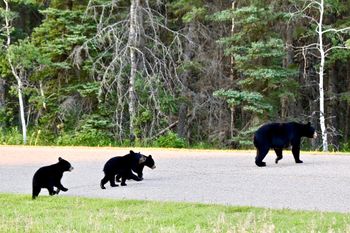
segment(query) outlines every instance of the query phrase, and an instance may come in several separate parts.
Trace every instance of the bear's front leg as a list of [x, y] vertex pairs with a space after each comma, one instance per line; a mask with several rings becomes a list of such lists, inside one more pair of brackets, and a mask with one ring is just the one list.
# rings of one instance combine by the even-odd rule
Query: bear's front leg
[[141, 177], [135, 175], [135, 174], [131, 172], [130, 174], [129, 172], [129, 178], [135, 180], [135, 181], [139, 181], [143, 180], [143, 178], [139, 178]]
[[143, 179], [143, 169], [144, 167], [145, 166], [141, 165], [139, 167], [134, 170], [134, 171], [141, 180]]
[[292, 152], [296, 163], [302, 163], [304, 162], [300, 160], [300, 144], [295, 144], [297, 145], [292, 145]]
[[125, 184], [127, 178], [126, 175], [122, 175], [121, 187], [122, 186], [127, 186], [126, 182]]
[[56, 185], [56, 187], [60, 190], [64, 191], [65, 192], [69, 190], [63, 186], [59, 181]]
[[121, 175], [118, 174], [116, 177], [116, 182], [121, 182], [120, 177], [121, 179]]

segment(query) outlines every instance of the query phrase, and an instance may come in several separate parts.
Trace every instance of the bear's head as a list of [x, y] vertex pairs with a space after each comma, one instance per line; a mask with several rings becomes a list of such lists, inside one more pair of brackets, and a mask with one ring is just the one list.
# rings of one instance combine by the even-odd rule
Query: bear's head
[[65, 160], [60, 157], [58, 159], [58, 162], [59, 160], [58, 164], [63, 171], [72, 171], [74, 169], [69, 162]]
[[304, 135], [309, 138], [314, 138], [314, 140], [317, 136], [317, 134], [314, 127], [312, 127], [310, 122], [306, 123], [308, 124], [303, 125], [302, 129], [303, 135]]
[[156, 168], [155, 163], [151, 155], [147, 156], [143, 156], [145, 157], [145, 160], [144, 165], [152, 169], [155, 169]]
[[151, 155], [147, 156], [144, 155], [140, 153], [141, 152], [136, 153], [131, 150], [129, 154], [134, 156], [138, 159], [138, 163], [141, 164], [142, 164], [152, 169], [155, 169], [156, 168], [155, 163]]

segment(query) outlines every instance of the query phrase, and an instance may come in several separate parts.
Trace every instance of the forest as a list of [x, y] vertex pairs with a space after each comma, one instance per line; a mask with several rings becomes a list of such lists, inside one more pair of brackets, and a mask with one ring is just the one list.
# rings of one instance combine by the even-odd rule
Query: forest
[[350, 151], [350, 5], [348, 0], [191, 0], [0, 0], [0, 144], [114, 146], [140, 146], [218, 148], [252, 148], [252, 136], [257, 128], [267, 122], [311, 122], [319, 134], [317, 141], [303, 140], [303, 149], [330, 151]]

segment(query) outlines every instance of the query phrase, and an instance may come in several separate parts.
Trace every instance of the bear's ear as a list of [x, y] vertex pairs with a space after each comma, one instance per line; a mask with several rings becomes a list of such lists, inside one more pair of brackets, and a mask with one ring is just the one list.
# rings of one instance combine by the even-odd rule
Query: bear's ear
[[308, 121], [307, 126], [311, 126], [311, 122], [309, 122]]
[[60, 156], [58, 159], [58, 161], [62, 161], [63, 160]]
[[130, 150], [129, 154], [130, 152], [130, 154], [134, 154], [133, 150]]
[[139, 164], [141, 164], [145, 162], [147, 158], [146, 156], [141, 156], [141, 158], [139, 160]]
[[152, 158], [151, 154], [150, 156], [149, 154], [149, 158]]

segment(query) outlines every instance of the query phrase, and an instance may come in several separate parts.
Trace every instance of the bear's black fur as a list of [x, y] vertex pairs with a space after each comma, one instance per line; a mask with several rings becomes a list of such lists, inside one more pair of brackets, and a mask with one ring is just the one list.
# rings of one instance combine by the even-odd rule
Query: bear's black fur
[[[154, 169], [156, 168], [155, 163], [151, 155], [147, 156], [143, 155], [139, 153], [135, 153], [135, 157], [136, 156], [140, 158], [143, 156], [146, 158], [145, 162], [136, 164], [132, 167], [132, 171], [136, 173], [138, 177], [142, 180], [143, 178], [143, 170], [144, 166], [146, 166], [152, 169]], [[121, 175], [118, 174], [115, 181], [120, 182]], [[130, 179], [129, 177], [128, 179]]]
[[146, 157], [140, 154], [141, 153], [136, 153], [131, 150], [130, 153], [124, 156], [120, 156], [114, 157], [108, 160], [104, 166], [103, 170], [105, 174], [104, 178], [101, 180], [100, 187], [103, 189], [105, 189], [104, 185], [109, 181], [112, 188], [113, 187], [119, 186], [115, 183], [116, 177], [114, 176], [119, 175], [122, 179], [121, 184], [122, 186], [126, 186], [126, 182], [125, 184], [126, 179], [132, 179], [137, 181], [141, 181], [142, 179], [137, 176], [132, 172], [132, 168], [140, 164], [144, 163], [146, 161]]
[[[39, 194], [41, 190], [41, 188], [45, 188], [48, 189], [50, 195], [54, 195], [59, 193], [60, 189], [61, 190], [65, 192], [69, 190], [61, 184], [61, 179], [65, 171], [71, 171], [74, 169], [73, 168], [69, 162], [59, 157], [58, 160], [59, 162], [55, 164], [39, 168], [35, 173], [33, 177], [32, 188], [33, 188], [32, 193], [32, 198], [35, 199]], [[57, 190], [54, 190], [54, 187], [57, 187]]]
[[266, 164], [263, 160], [267, 154], [270, 148], [274, 149], [277, 156], [275, 163], [282, 159], [282, 150], [287, 147], [292, 146], [292, 152], [296, 163], [303, 163], [300, 159], [300, 145], [301, 137], [316, 138], [317, 135], [314, 128], [312, 127], [310, 122], [306, 124], [302, 124], [294, 122], [287, 123], [272, 123], [266, 124], [259, 128], [256, 132], [254, 136], [254, 144], [257, 149], [257, 154], [255, 160], [255, 164], [260, 167], [266, 166]]

